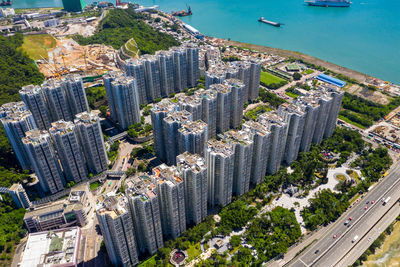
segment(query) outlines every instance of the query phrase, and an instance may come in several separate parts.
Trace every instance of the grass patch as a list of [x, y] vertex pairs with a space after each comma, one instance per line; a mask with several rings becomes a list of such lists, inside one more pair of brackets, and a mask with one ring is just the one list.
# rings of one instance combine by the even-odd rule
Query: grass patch
[[278, 84], [282, 82], [286, 82], [285, 80], [270, 73], [262, 71], [260, 81], [263, 83], [268, 85], [273, 84]]
[[90, 187], [91, 192], [92, 190], [96, 190], [97, 188], [101, 186], [101, 183], [97, 181], [92, 183], [91, 182]]
[[248, 111], [243, 115], [249, 120], [257, 120], [258, 116], [261, 114], [272, 110], [271, 108], [265, 105], [262, 105]]
[[138, 265], [138, 267], [156, 266], [156, 259], [155, 259], [157, 255], [156, 253], [155, 255], [154, 255]]
[[286, 95], [292, 98], [296, 99], [298, 96], [298, 95], [292, 92], [285, 92]]
[[57, 43], [55, 38], [53, 36], [46, 34], [41, 34], [39, 35], [26, 35], [23, 39], [22, 50], [26, 52], [31, 59], [37, 60], [41, 59], [41, 56], [47, 59], [48, 57], [47, 53], [47, 49], [51, 49], [56, 47]]
[[314, 70], [310, 69], [306, 69], [308, 70], [305, 70], [301, 73], [307, 75], [314, 73]]
[[351, 172], [347, 174], [358, 183], [359, 182], [359, 178], [360, 178], [357, 172], [353, 170], [350, 170]]
[[345, 182], [347, 179], [345, 175], [339, 174], [334, 177], [341, 182]]
[[189, 256], [187, 262], [189, 262], [198, 256], [202, 253], [200, 245], [200, 243], [195, 243], [195, 244], [188, 246], [190, 247], [186, 250]]
[[367, 127], [364, 126], [356, 122], [355, 122], [344, 116], [339, 114], [338, 118], [346, 122], [358, 127], [362, 129], [366, 129]]

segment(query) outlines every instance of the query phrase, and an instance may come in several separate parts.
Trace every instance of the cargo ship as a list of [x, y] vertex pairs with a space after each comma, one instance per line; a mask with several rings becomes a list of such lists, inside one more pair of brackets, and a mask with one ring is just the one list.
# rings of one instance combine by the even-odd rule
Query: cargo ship
[[190, 6], [189, 6], [187, 11], [184, 11], [186, 10], [172, 12], [173, 17], [174, 16], [177, 16], [182, 17], [192, 15], [192, 12]]
[[0, 1], [0, 6], [10, 6], [14, 3], [10, 0], [4, 1], [4, 0], [1, 2]]
[[261, 17], [257, 20], [260, 22], [261, 22], [277, 27], [281, 27], [279, 26], [284, 25], [282, 23], [270, 21], [265, 19], [264, 17]]
[[314, 0], [310, 1], [305, 1], [309, 6], [313, 6], [328, 7], [350, 7], [350, 6], [352, 3], [350, 1], [346, 0]]

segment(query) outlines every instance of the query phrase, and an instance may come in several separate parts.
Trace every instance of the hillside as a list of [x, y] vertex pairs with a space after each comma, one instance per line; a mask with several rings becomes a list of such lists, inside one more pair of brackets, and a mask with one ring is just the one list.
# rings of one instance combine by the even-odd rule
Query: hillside
[[80, 35], [74, 36], [74, 38], [80, 45], [97, 44], [104, 44], [109, 45], [116, 49], [118, 49], [128, 41], [129, 39], [134, 38], [137, 44], [141, 54], [153, 54], [159, 50], [166, 50], [173, 46], [179, 45], [179, 42], [167, 34], [156, 31], [143, 21], [151, 18], [147, 15], [135, 13], [133, 8], [129, 7], [127, 10], [117, 9], [110, 10], [107, 15], [99, 24], [95, 34], [86, 38]]

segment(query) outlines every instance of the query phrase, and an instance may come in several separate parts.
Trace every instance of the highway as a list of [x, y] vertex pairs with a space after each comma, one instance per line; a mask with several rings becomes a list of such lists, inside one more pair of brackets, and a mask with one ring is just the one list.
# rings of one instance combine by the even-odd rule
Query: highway
[[345, 255], [339, 260], [337, 262], [336, 266], [348, 266], [353, 264], [369, 247], [374, 241], [374, 240], [378, 238], [381, 233], [385, 231], [388, 226], [394, 221], [395, 221], [397, 217], [400, 213], [400, 204], [396, 202], [390, 209], [385, 216], [380, 219], [375, 225], [364, 237], [360, 237], [360, 241], [354, 245], [354, 247]]
[[[389, 171], [389, 174], [380, 182], [354, 206], [340, 218], [337, 221], [324, 236], [291, 265], [293, 267], [316, 266], [336, 266], [337, 261], [349, 251], [358, 242], [393, 205], [395, 201], [399, 198], [400, 184], [399, 180], [400, 176], [400, 163], [395, 163]], [[386, 198], [391, 195], [391, 199], [387, 205], [383, 205], [382, 198]], [[352, 219], [346, 227], [344, 223], [350, 216]], [[360, 237], [356, 242], [352, 243], [353, 238], [357, 235]], [[376, 202], [371, 206], [371, 201]]]

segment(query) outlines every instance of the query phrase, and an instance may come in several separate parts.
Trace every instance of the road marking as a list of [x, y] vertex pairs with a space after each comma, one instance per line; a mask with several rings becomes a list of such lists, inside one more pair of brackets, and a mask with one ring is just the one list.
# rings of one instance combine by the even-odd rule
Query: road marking
[[309, 265], [307, 265], [300, 257], [299, 261], [300, 260], [302, 264], [303, 264], [307, 267], [309, 267]]

